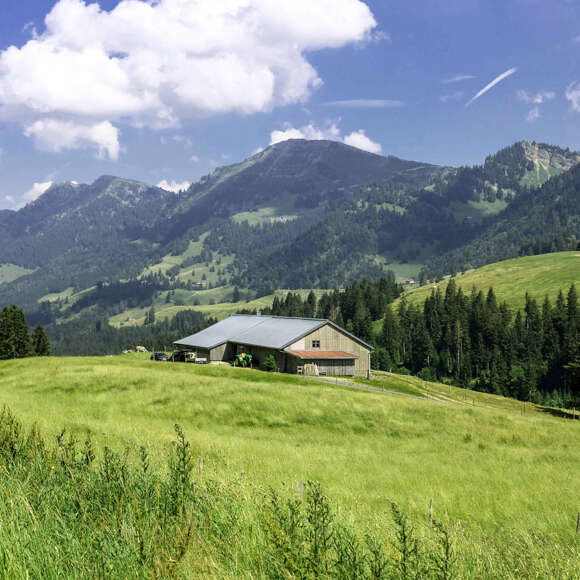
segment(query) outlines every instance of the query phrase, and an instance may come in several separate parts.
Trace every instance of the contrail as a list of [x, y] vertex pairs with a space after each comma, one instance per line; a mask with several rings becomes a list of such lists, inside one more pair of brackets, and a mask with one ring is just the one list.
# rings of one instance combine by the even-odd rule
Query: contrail
[[466, 107], [473, 103], [476, 100], [504, 79], [516, 72], [518, 68], [510, 68], [510, 69], [499, 75], [482, 89], [467, 102]]

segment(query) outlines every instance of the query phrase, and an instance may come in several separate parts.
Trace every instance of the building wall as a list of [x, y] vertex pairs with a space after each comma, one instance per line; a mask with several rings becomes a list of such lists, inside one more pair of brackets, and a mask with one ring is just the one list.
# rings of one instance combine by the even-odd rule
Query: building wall
[[355, 376], [355, 365], [356, 361], [352, 359], [339, 360], [335, 359], [300, 359], [296, 357], [290, 356], [288, 357], [294, 360], [288, 367], [288, 372], [298, 373], [299, 368], [302, 375], [305, 364], [316, 364], [320, 375], [333, 376]]
[[230, 362], [233, 358], [235, 354], [232, 343], [225, 343], [214, 348], [210, 352], [210, 359], [212, 362], [221, 361]]
[[[343, 351], [358, 356], [355, 361], [354, 376], [366, 377], [370, 371], [370, 350], [329, 324], [327, 324], [289, 346], [284, 350], [304, 350]], [[320, 347], [315, 349], [312, 345], [313, 340], [320, 340]]]

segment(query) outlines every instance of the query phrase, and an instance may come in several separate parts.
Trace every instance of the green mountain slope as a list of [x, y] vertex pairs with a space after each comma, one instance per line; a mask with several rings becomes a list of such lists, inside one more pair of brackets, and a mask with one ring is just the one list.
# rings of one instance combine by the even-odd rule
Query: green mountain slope
[[[524, 308], [526, 292], [541, 303], [546, 294], [554, 302], [560, 290], [565, 293], [571, 284], [580, 284], [580, 251], [571, 251], [529, 256], [502, 261], [457, 274], [454, 278], [457, 286], [461, 287], [464, 293], [469, 293], [474, 287], [485, 292], [492, 286], [499, 301], [504, 301], [513, 309]], [[446, 278], [440, 282], [433, 283], [407, 291], [404, 295], [409, 303], [421, 305], [434, 289], [440, 288], [443, 293], [450, 279]]]
[[576, 165], [568, 171], [552, 178], [538, 189], [524, 191], [500, 214], [489, 219], [471, 240], [457, 244], [456, 248], [432, 259], [423, 272], [424, 277], [431, 279], [444, 274], [527, 254], [536, 254], [574, 248], [580, 238], [580, 166]]
[[313, 212], [324, 212], [351, 198], [358, 187], [367, 183], [388, 181], [399, 184], [428, 185], [433, 177], [442, 171], [438, 166], [376, 155], [333, 141], [316, 141], [290, 140], [272, 146], [241, 163], [218, 169], [190, 187], [188, 191], [175, 198], [175, 203], [168, 207], [166, 224], [159, 224], [159, 229], [171, 237], [184, 233], [191, 228], [216, 218], [227, 218], [237, 214], [266, 207], [286, 212], [290, 210], [297, 215]]
[[18, 301], [22, 303], [29, 303], [51, 292], [59, 292], [69, 287], [84, 289], [100, 281], [136, 275], [155, 252], [153, 240], [147, 239], [148, 227], [156, 216], [158, 207], [173, 194], [139, 182], [110, 177], [102, 177], [89, 186], [67, 183], [54, 185], [39, 199], [4, 219], [0, 225], [0, 239], [3, 249], [2, 261], [35, 271], [0, 287], [2, 302]]
[[[489, 157], [482, 166], [455, 169], [375, 155], [336, 142], [292, 140], [275, 145], [243, 162], [219, 169], [178, 195], [138, 182], [106, 176], [89, 185], [67, 183], [54, 185], [41, 198], [17, 212], [0, 213], [0, 242], [3, 248], [1, 268], [10, 275], [0, 278], [0, 304], [16, 302], [34, 311], [36, 302], [49, 296], [57, 319], [83, 313], [69, 307], [82, 296], [86, 311], [103, 310], [110, 316], [148, 307], [156, 301], [181, 306], [229, 299], [236, 285], [252, 296], [271, 293], [277, 288], [337, 287], [363, 276], [378, 277], [391, 268], [412, 277], [425, 265], [424, 276], [431, 278], [465, 267], [536, 252], [572, 249], [578, 236], [577, 153], [542, 144], [520, 142]], [[148, 297], [127, 302], [128, 288], [97, 288], [98, 283], [116, 283], [137, 277], [146, 288], [133, 284], [137, 294]], [[529, 188], [552, 177], [539, 189]], [[198, 293], [211, 290], [212, 296]]]

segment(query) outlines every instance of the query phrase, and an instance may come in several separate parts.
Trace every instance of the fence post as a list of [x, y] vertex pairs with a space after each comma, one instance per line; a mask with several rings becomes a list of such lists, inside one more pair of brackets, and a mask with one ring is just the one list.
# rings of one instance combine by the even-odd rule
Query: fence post
[[576, 529], [576, 533], [577, 535], [580, 531], [580, 512], [578, 512], [577, 523]]
[[301, 502], [302, 499], [303, 487], [303, 481], [301, 478], [298, 483], [298, 498]]
[[200, 479], [202, 478], [203, 472], [203, 457], [200, 456], [199, 463], [199, 471]]
[[[429, 516], [429, 520], [432, 525], [433, 519], [433, 508], [434, 502], [433, 498], [430, 499]], [[579, 518], [580, 518], [580, 515], [579, 513]]]

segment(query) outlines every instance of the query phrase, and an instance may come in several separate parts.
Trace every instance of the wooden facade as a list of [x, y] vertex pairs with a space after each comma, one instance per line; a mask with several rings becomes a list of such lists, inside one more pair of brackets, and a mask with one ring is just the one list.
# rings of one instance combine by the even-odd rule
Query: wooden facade
[[[367, 377], [370, 372], [370, 349], [366, 346], [337, 327], [331, 324], [327, 324], [307, 335], [286, 348], [285, 351], [294, 350], [342, 351], [350, 353], [356, 356], [353, 375], [361, 377]], [[334, 372], [335, 376], [340, 373]]]

